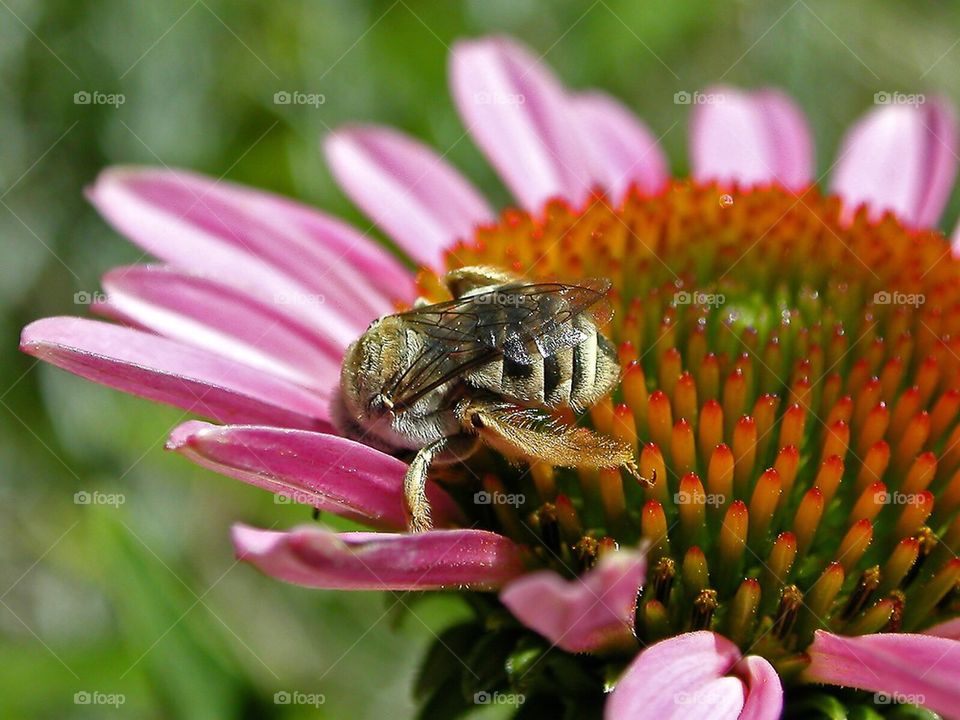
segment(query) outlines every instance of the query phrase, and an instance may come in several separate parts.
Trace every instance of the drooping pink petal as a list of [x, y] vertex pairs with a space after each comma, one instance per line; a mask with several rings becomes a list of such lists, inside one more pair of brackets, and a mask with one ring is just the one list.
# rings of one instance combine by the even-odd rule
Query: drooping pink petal
[[839, 636], [825, 631], [817, 631], [808, 652], [812, 662], [805, 672], [806, 680], [884, 693], [899, 701], [925, 706], [948, 717], [960, 717], [960, 688], [957, 681], [960, 676], [960, 642], [954, 639], [920, 634], [884, 633], [854, 637]]
[[746, 92], [724, 86], [718, 86], [690, 96], [695, 103], [691, 120], [691, 156], [692, 174], [696, 179], [705, 181], [736, 182], [742, 185], [760, 184], [775, 181], [790, 189], [800, 189], [811, 183], [814, 161], [811, 135], [803, 114], [789, 98], [779, 91], [770, 89], [753, 92]]
[[295, 584], [325, 589], [388, 590], [424, 590], [460, 586], [479, 588], [495, 588], [524, 572], [519, 549], [511, 540], [491, 532], [479, 530], [436, 530], [414, 534], [398, 534], [355, 532], [340, 534], [313, 526], [282, 532], [263, 530], [235, 524], [232, 534], [238, 558], [251, 563], [270, 576]]
[[637, 593], [644, 581], [646, 566], [645, 555], [630, 551], [619, 551], [605, 556], [592, 571], [572, 580], [565, 580], [553, 571], [545, 570], [526, 575], [512, 582], [501, 591], [500, 600], [520, 621], [568, 652], [589, 652], [631, 640]]
[[642, 651], [619, 680], [605, 707], [605, 720], [652, 720], [699, 717], [721, 720], [745, 717], [754, 720], [776, 720], [782, 711], [782, 689], [776, 673], [767, 661], [755, 656], [743, 659], [737, 646], [728, 639], [708, 631], [698, 631], [676, 636], [660, 642]]
[[562, 86], [546, 65], [517, 43], [505, 37], [488, 37], [477, 40], [459, 42], [453, 47], [451, 65], [452, 91], [460, 114], [469, 132], [522, 206], [536, 213], [550, 197], [561, 196], [576, 204], [586, 198], [591, 184], [590, 165], [581, 144], [569, 101]]
[[[239, 287], [263, 301], [279, 305], [284, 312], [293, 315], [343, 346], [355, 339], [372, 319], [392, 311], [391, 288], [362, 268], [354, 267], [348, 247], [371, 243], [357, 234], [352, 239], [342, 223], [328, 222], [324, 238], [307, 230], [302, 213], [283, 213], [283, 204], [272, 197], [188, 172], [115, 167], [102, 173], [87, 195], [100, 212], [118, 230], [148, 252], [174, 266], [194, 271]], [[368, 261], [374, 251], [367, 249], [361, 257]], [[409, 293], [409, 281], [396, 292]]]
[[634, 183], [644, 192], [653, 193], [663, 187], [669, 176], [666, 158], [655, 137], [630, 110], [617, 100], [599, 91], [573, 95], [571, 100], [583, 143], [591, 166], [593, 179], [607, 190], [616, 201], [622, 198], [629, 186]]
[[279, 378], [204, 350], [134, 329], [81, 318], [53, 317], [36, 321], [23, 329], [20, 348], [25, 352], [85, 378], [131, 394], [168, 404], [223, 422], [256, 423], [321, 430], [331, 430], [327, 398]]
[[957, 170], [958, 133], [956, 116], [951, 105], [941, 98], [915, 105], [899, 104], [881, 106], [869, 112], [850, 129], [843, 142], [830, 189], [843, 197], [849, 212], [865, 202], [872, 218], [878, 218], [885, 210], [891, 210], [906, 224], [916, 227], [932, 227], [937, 223], [954, 183]]
[[757, 656], [747, 656], [742, 658], [736, 667], [736, 673], [747, 683], [747, 696], [738, 720], [773, 720], [780, 717], [780, 713], [783, 705], [783, 691], [780, 679], [774, 667], [764, 658]]
[[345, 192], [415, 260], [438, 269], [443, 267], [443, 252], [459, 239], [471, 239], [476, 225], [492, 221], [494, 214], [478, 191], [458, 172], [430, 148], [396, 131], [378, 127], [356, 127], [339, 130], [325, 140], [324, 149], [334, 175]]
[[107, 300], [93, 309], [115, 319], [150, 330], [166, 337], [201, 348], [325, 393], [338, 385], [343, 352], [339, 346], [320, 337], [295, 319], [282, 313], [276, 305], [265, 303], [238, 289], [207, 278], [168, 267], [141, 265], [114, 269], [103, 277], [103, 286], [107, 293]]
[[923, 631], [926, 634], [960, 641], [960, 617], [955, 619], [941, 623]]
[[[170, 435], [166, 447], [209, 469], [278, 494], [287, 501], [306, 504], [383, 529], [398, 530], [406, 527], [402, 486], [406, 465], [399, 460], [361, 443], [322, 433], [261, 426], [218, 426], [193, 420], [178, 427]], [[427, 487], [435, 526], [446, 527], [462, 519], [459, 510], [447, 494], [432, 482]]]

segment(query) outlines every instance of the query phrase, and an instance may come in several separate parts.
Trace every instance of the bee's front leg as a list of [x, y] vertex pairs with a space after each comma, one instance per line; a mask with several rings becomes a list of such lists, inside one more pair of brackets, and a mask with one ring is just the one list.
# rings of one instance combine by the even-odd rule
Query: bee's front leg
[[447, 438], [441, 438], [419, 449], [409, 466], [405, 474], [403, 488], [405, 502], [409, 517], [408, 528], [410, 532], [424, 532], [432, 529], [432, 523], [430, 505], [426, 495], [425, 489], [429, 468], [436, 455], [442, 452], [447, 443]]
[[409, 518], [409, 532], [423, 532], [432, 529], [430, 506], [425, 489], [430, 466], [434, 463], [453, 462], [466, 458], [476, 450], [479, 441], [475, 436], [465, 435], [457, 435], [450, 437], [443, 437], [421, 448], [411, 462], [405, 475], [403, 488], [405, 502]]

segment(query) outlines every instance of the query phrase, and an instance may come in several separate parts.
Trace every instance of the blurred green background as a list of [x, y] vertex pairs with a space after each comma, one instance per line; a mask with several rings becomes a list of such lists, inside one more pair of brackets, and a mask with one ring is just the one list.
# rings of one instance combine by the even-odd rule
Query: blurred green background
[[[308, 510], [276, 503], [262, 492], [201, 471], [161, 450], [165, 434], [183, 415], [81, 381], [17, 353], [19, 328], [38, 316], [85, 313], [74, 293], [95, 293], [103, 270], [140, 259], [140, 253], [107, 228], [82, 199], [82, 189], [104, 167], [118, 162], [184, 167], [296, 196], [370, 228], [332, 182], [317, 150], [320, 135], [345, 122], [368, 121], [396, 125], [441, 149], [501, 205], [508, 197], [463, 132], [446, 90], [447, 53], [456, 38], [503, 31], [527, 41], [573, 87], [599, 86], [625, 99], [663, 139], [675, 171], [684, 174], [687, 107], [673, 104], [674, 93], [721, 81], [747, 86], [780, 85], [806, 109], [817, 138], [819, 172], [825, 172], [845, 127], [872, 104], [875, 91], [939, 93], [960, 101], [960, 3], [937, 1], [664, 2], [539, 0], [266, 2], [217, 0], [0, 0], [0, 430], [0, 718], [132, 717], [141, 718], [409, 717], [416, 711], [409, 687], [419, 659], [434, 633], [465, 611], [453, 599], [433, 598], [402, 613], [408, 597], [317, 592], [278, 584], [234, 562], [227, 531], [234, 520], [282, 528], [308, 520]], [[274, 104], [276, 91], [322, 93], [326, 101], [317, 107]], [[324, 695], [320, 706], [275, 704], [276, 691]], [[123, 105], [76, 104], [77, 92], [123, 93]], [[117, 506], [76, 504], [76, 492], [121, 493]], [[123, 706], [85, 705], [76, 693], [121, 694]], [[954, 200], [943, 227], [951, 226], [958, 210]], [[480, 708], [476, 716], [495, 716], [498, 709]]]

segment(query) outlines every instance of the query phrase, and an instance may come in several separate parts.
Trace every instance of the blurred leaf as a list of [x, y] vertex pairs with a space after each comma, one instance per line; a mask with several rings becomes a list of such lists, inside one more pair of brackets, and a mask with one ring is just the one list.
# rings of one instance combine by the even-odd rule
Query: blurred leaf
[[461, 658], [466, 656], [483, 632], [482, 626], [477, 623], [465, 623], [446, 629], [431, 645], [424, 660], [420, 664], [414, 688], [414, 695], [417, 700], [422, 700], [436, 691], [451, 678], [458, 678], [463, 671]]
[[122, 677], [131, 672], [148, 672], [154, 692], [175, 717], [217, 720], [235, 715], [238, 702], [245, 694], [237, 665], [222, 637], [222, 625], [211, 617], [200, 594], [191, 589], [189, 583], [176, 576], [124, 528], [103, 513], [96, 526], [100, 529], [100, 551], [109, 560], [110, 576], [122, 579], [123, 592], [115, 595], [121, 622], [124, 626], [132, 661]]

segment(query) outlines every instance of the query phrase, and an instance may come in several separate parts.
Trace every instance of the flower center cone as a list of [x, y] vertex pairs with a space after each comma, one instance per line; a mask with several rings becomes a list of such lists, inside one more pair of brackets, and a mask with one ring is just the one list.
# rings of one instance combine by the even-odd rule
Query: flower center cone
[[[846, 217], [839, 199], [808, 189], [799, 195], [772, 185], [746, 191], [678, 181], [653, 197], [633, 192], [616, 208], [597, 195], [581, 210], [553, 201], [539, 217], [512, 210], [448, 252], [446, 266], [495, 265], [532, 279], [608, 278], [615, 312], [604, 333], [618, 345], [623, 376], [614, 393], [576, 420], [633, 445], [641, 473], [658, 481], [646, 489], [620, 470], [581, 471], [545, 466], [513, 468], [491, 453], [479, 453], [462, 464], [436, 471], [442, 481], [476, 490], [476, 476], [488, 492], [521, 493], [524, 503], [466, 504], [478, 526], [497, 529], [530, 547], [530, 564], [551, 567], [569, 576], [581, 573], [612, 547], [644, 545], [650, 554], [647, 581], [638, 594], [635, 632], [644, 644], [687, 631], [711, 628], [753, 654], [764, 655], [787, 680], [805, 665], [804, 651], [817, 628], [848, 635], [919, 630], [960, 614], [960, 517], [960, 266], [941, 234], [906, 229], [890, 215], [874, 223], [862, 212]], [[438, 276], [423, 270], [418, 279], [427, 297], [442, 298]]]

